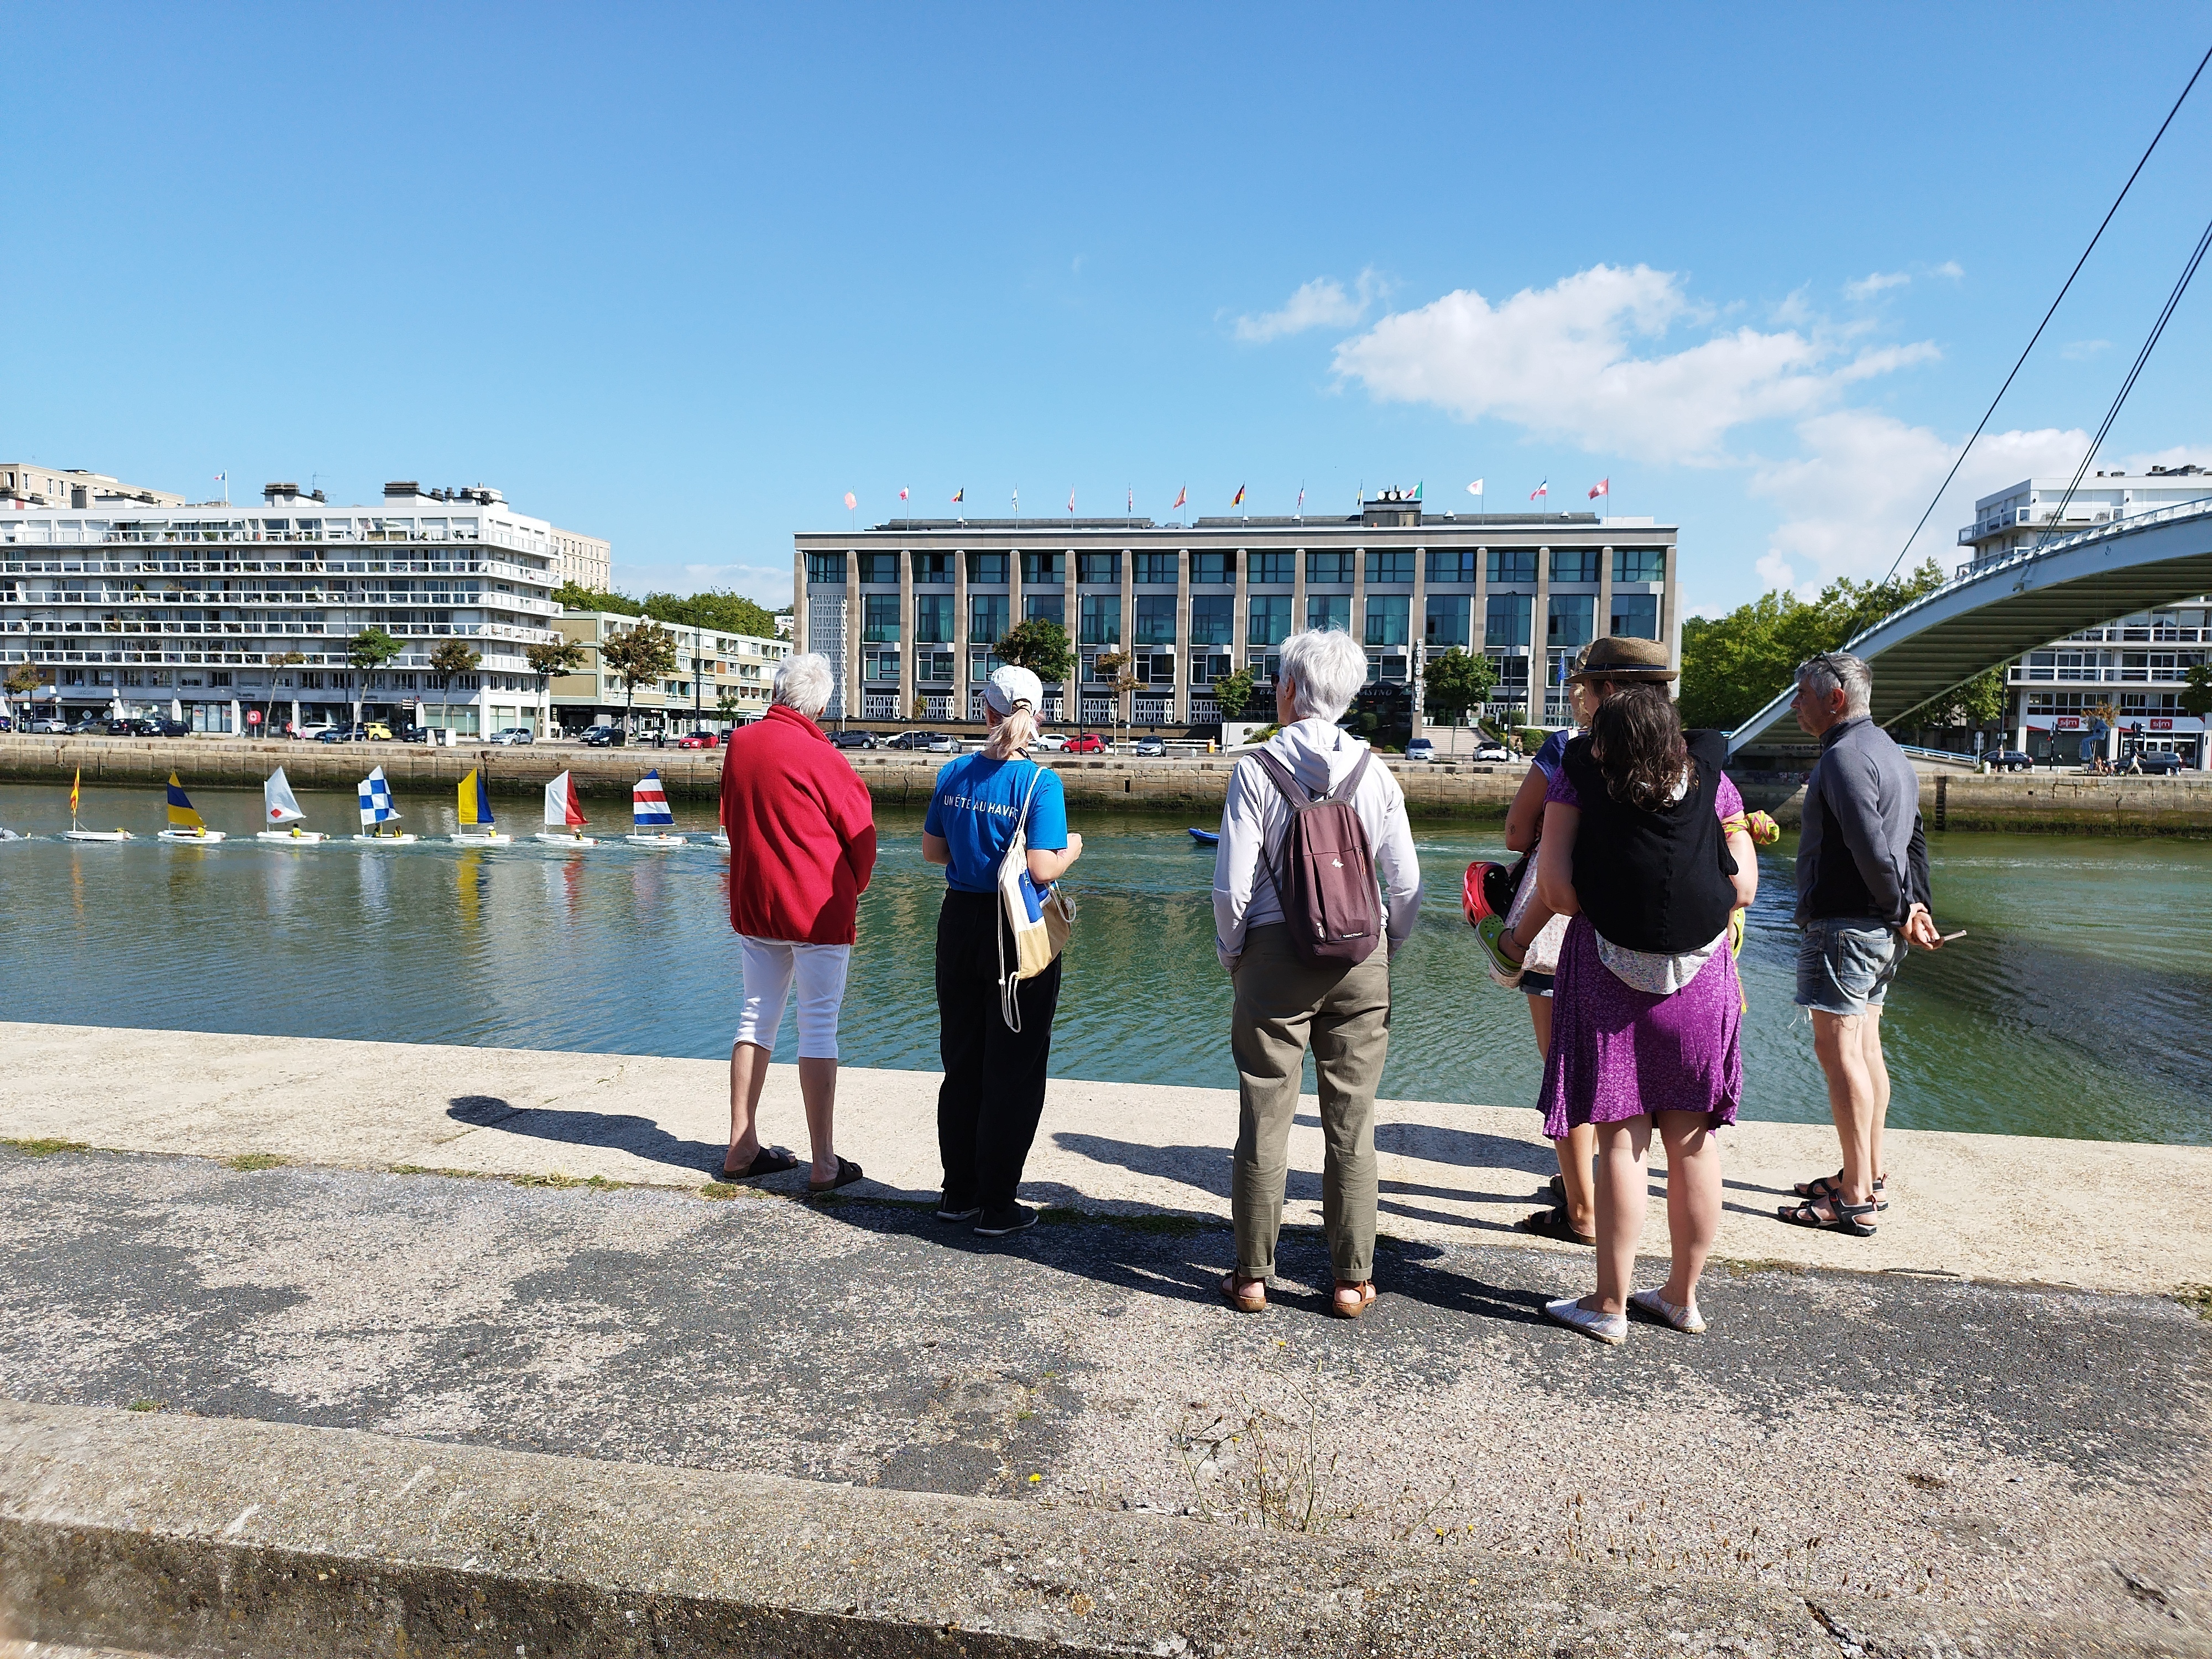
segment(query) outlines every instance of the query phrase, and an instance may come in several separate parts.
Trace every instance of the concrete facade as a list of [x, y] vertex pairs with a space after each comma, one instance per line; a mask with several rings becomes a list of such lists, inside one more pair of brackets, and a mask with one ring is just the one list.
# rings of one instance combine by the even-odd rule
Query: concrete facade
[[[624, 724], [631, 732], [720, 728], [757, 719], [765, 712], [776, 666], [793, 652], [788, 642], [612, 612], [563, 611], [555, 621], [562, 636], [586, 647], [587, 660], [577, 673], [556, 678], [552, 684], [554, 719], [562, 730], [576, 732], [595, 724]], [[676, 666], [666, 678], [629, 691], [601, 659], [605, 642], [647, 624], [657, 625], [675, 637]]]
[[112, 502], [131, 502], [143, 505], [179, 506], [186, 504], [184, 496], [120, 481], [115, 477], [82, 469], [58, 468], [34, 462], [0, 461], [0, 511], [33, 507], [52, 507], [81, 509]]
[[[1188, 526], [1139, 519], [893, 520], [848, 533], [804, 532], [794, 538], [795, 638], [840, 666], [839, 691], [827, 718], [933, 722], [980, 720], [980, 686], [1000, 661], [992, 648], [1007, 627], [1039, 617], [1060, 623], [1080, 657], [1079, 697], [1060, 684], [1045, 688], [1048, 719], [1085, 725], [1208, 726], [1221, 719], [1210, 687], [1224, 674], [1248, 667], [1267, 684], [1281, 639], [1304, 627], [1341, 627], [1366, 646], [1370, 680], [1418, 691], [1425, 658], [1457, 647], [1486, 652], [1500, 677], [1487, 713], [1510, 720], [1564, 723], [1559, 664], [1608, 631], [1662, 639], [1679, 659], [1677, 529], [1645, 518], [1603, 520], [1590, 514], [1426, 514], [1420, 502], [1389, 491], [1352, 516], [1203, 518]], [[1100, 656], [1127, 653], [1138, 684], [1118, 696], [1096, 666]]]

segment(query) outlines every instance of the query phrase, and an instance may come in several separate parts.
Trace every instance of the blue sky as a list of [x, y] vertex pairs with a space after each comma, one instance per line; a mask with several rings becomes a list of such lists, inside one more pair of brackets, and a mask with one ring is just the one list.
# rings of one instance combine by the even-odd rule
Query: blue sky
[[[0, 373], [0, 451], [197, 494], [311, 476], [339, 500], [373, 499], [386, 477], [497, 484], [519, 507], [614, 540], [617, 582], [789, 597], [791, 532], [891, 516], [902, 485], [931, 514], [964, 484], [971, 514], [1120, 511], [1164, 517], [1179, 486], [1210, 514], [1249, 484], [1252, 511], [1348, 510], [1357, 488], [1425, 482], [1431, 506], [1521, 506], [1541, 477], [1561, 508], [1609, 476], [1615, 510], [1680, 522], [1689, 600], [1709, 611], [1782, 583], [1882, 571], [2212, 33], [2212, 7], [1342, 8], [143, 7], [26, 3], [9, 9], [13, 81], [0, 125], [15, 191], [3, 289], [17, 325]], [[1992, 426], [1998, 436], [1915, 547], [1948, 561], [1971, 495], [2034, 471], [2071, 470], [2203, 225], [2212, 90], [2207, 76]], [[2112, 435], [2111, 459], [2212, 459], [2212, 417], [2200, 392], [2212, 295], [2192, 291]]]

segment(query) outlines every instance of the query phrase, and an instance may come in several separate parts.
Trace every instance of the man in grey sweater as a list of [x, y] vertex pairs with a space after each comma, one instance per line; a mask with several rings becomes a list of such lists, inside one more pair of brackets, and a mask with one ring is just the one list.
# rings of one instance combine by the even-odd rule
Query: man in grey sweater
[[1796, 1002], [1808, 1009], [1842, 1148], [1841, 1170], [1798, 1185], [1802, 1202], [1778, 1211], [1784, 1221], [1868, 1237], [1875, 1232], [1874, 1214], [1886, 1206], [1882, 1135], [1891, 1091], [1879, 1030], [1883, 1003], [1909, 944], [1932, 950], [1942, 944], [1931, 915], [1927, 849], [1918, 810], [1918, 776], [1897, 745], [1869, 717], [1871, 675], [1864, 661], [1844, 653], [1823, 653], [1799, 665], [1793, 708], [1802, 729], [1821, 739], [1823, 752], [1808, 782], [1798, 859], [1796, 921], [1804, 932], [1798, 955]]

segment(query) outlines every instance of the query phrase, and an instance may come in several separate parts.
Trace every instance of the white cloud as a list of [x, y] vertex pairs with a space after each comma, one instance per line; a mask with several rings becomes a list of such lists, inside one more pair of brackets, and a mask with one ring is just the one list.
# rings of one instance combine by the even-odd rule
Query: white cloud
[[[2158, 451], [2132, 454], [2115, 462], [2109, 458], [2100, 458], [2100, 465], [2109, 466], [2116, 465], [2132, 473], [2147, 472], [2153, 465], [2170, 469], [2188, 465], [2212, 467], [2212, 450], [2202, 446], [2181, 445]], [[2078, 464], [2078, 459], [2069, 466]]]
[[1875, 272], [1863, 278], [1847, 282], [1843, 289], [1846, 296], [1854, 300], [1865, 300], [1887, 289], [1908, 285], [1912, 278], [1906, 272]]
[[1955, 260], [1948, 260], [1932, 268], [1929, 273], [1932, 276], [1942, 276], [1954, 280], [1962, 280], [1966, 273], [1962, 266]]
[[1335, 278], [1317, 278], [1297, 289], [1282, 308], [1257, 317], [1238, 316], [1234, 325], [1236, 338], [1258, 343], [1318, 327], [1348, 327], [1360, 322], [1383, 287], [1372, 267], [1361, 272], [1350, 293]]
[[1539, 290], [1527, 289], [1495, 306], [1474, 290], [1459, 290], [1413, 310], [1390, 315], [1337, 348], [1334, 367], [1382, 399], [1434, 404], [1467, 421], [1492, 416], [1599, 451], [1653, 463], [1725, 464], [1727, 435], [1737, 426], [1772, 417], [1802, 417], [1833, 402], [1839, 386], [1934, 356], [1929, 345], [1887, 348], [1843, 359], [1840, 337], [1820, 331], [1767, 332], [1745, 326], [1721, 332], [1677, 352], [1637, 356], [1636, 346], [1710, 319], [1711, 312], [1692, 301], [1674, 273], [1599, 265]]
[[[1887, 573], [1958, 453], [1958, 444], [1880, 411], [1839, 408], [1799, 422], [1800, 457], [1762, 465], [1753, 474], [1748, 493], [1773, 501], [1784, 515], [1755, 567], [1765, 584], [1809, 591], [1839, 576], [1877, 579]], [[1959, 560], [1954, 532], [1971, 520], [1973, 500], [2027, 476], [2070, 471], [2078, 463], [2088, 435], [2079, 430], [2045, 429], [1984, 434], [1911, 546], [1909, 565], [1932, 555], [1947, 570]]]
[[2068, 343], [2061, 348], [2060, 354], [2063, 358], [2072, 361], [2086, 361], [2110, 348], [2112, 343], [2108, 340], [2100, 338], [2080, 340]]

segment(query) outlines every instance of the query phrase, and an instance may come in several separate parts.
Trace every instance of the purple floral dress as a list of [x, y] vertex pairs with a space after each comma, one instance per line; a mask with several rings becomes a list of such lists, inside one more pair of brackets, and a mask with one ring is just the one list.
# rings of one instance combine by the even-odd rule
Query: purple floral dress
[[[1615, 1122], [1666, 1109], [1705, 1112], [1712, 1127], [1735, 1123], [1742, 1091], [1741, 1033], [1742, 1003], [1734, 959], [1725, 945], [1713, 952], [1688, 984], [1668, 996], [1648, 994], [1621, 981], [1600, 957], [1598, 937], [1586, 916], [1577, 915], [1570, 922], [1556, 972], [1552, 1035], [1540, 1102], [1547, 1134], [1556, 1140], [1584, 1122]], [[1744, 811], [1739, 790], [1725, 775], [1719, 781], [1715, 811], [1723, 820]], [[1563, 768], [1550, 781], [1546, 801], [1580, 806], [1576, 788]]]

